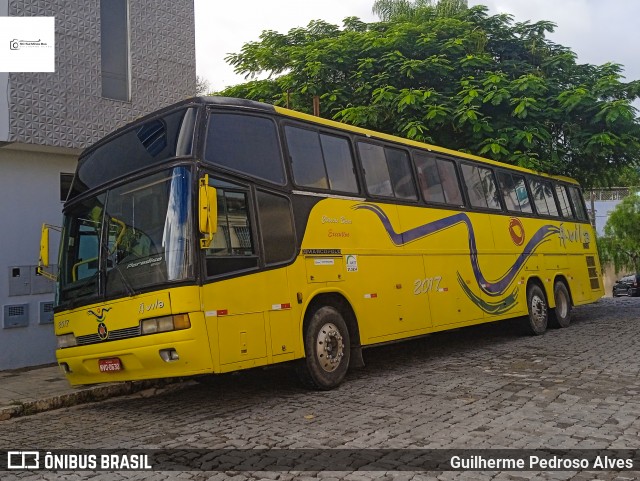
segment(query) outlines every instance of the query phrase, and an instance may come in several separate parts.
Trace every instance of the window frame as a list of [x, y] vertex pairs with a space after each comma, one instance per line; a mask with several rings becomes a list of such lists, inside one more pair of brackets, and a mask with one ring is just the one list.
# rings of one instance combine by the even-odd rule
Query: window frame
[[[431, 151], [416, 149], [411, 150], [411, 158], [418, 186], [420, 198], [425, 204], [439, 207], [443, 207], [457, 209], [463, 209], [467, 207], [465, 196], [461, 183], [461, 175], [457, 158], [450, 158]], [[456, 183], [461, 200], [460, 204], [446, 202], [446, 193], [444, 187], [442, 191], [445, 202], [439, 202], [427, 199], [423, 191], [420, 181], [419, 172], [420, 170], [416, 161], [418, 155], [424, 156], [435, 161], [439, 176], [441, 181], [440, 170], [437, 162], [445, 162], [450, 163], [453, 167], [454, 173], [456, 177]], [[443, 186], [442, 181], [439, 185]]]
[[[300, 190], [319, 192], [347, 196], [357, 196], [362, 194], [362, 183], [360, 179], [358, 161], [352, 136], [348, 132], [344, 132], [340, 130], [332, 130], [324, 129], [320, 127], [297, 122], [285, 121], [281, 123], [282, 135], [282, 151], [285, 157], [284, 161], [291, 173], [290, 177], [292, 186]], [[317, 136], [327, 183], [327, 188], [304, 185], [296, 182], [293, 166], [293, 161], [288, 141], [287, 131], [287, 127], [314, 132]], [[356, 190], [352, 191], [336, 190], [331, 187], [331, 180], [322, 143], [322, 135], [329, 137], [334, 137], [346, 141], [351, 159], [353, 176], [354, 176]]]
[[[553, 179], [539, 176], [531, 176], [531, 175], [527, 177], [527, 186], [529, 190], [532, 195], [533, 204], [536, 216], [541, 218], [567, 219], [560, 215], [559, 203], [556, 197], [555, 187], [556, 183]], [[534, 196], [533, 198], [533, 187], [529, 184], [533, 181], [543, 183], [549, 183], [551, 186], [551, 192], [554, 204], [555, 205], [557, 214], [545, 213], [540, 213], [537, 206], [536, 201]], [[546, 195], [545, 197], [545, 204], [546, 202]]]
[[[568, 186], [566, 184], [558, 182], [554, 182], [554, 193], [556, 196], [557, 203], [560, 208], [559, 212], [561, 219], [572, 220], [577, 220], [576, 214], [573, 206], [571, 200], [570, 195], [567, 189]], [[569, 212], [567, 216], [563, 215], [559, 197], [557, 193], [558, 188], [563, 188], [569, 208]]]
[[[231, 109], [207, 108], [203, 120], [201, 129], [202, 133], [202, 142], [200, 150], [202, 163], [207, 166], [211, 170], [221, 173], [228, 172], [231, 176], [236, 176], [253, 181], [283, 188], [289, 185], [289, 174], [284, 157], [286, 145], [280, 127], [277, 116], [271, 115], [266, 115], [260, 112]], [[259, 118], [267, 120], [273, 125], [276, 136], [276, 142], [279, 152], [279, 164], [283, 178], [282, 183], [223, 165], [215, 162], [207, 158], [207, 149], [209, 142], [210, 131], [209, 127], [212, 115], [233, 115], [243, 117], [248, 117]]]
[[[354, 145], [358, 162], [358, 166], [361, 172], [363, 187], [366, 195], [370, 197], [388, 200], [399, 203], [415, 205], [419, 203], [422, 199], [417, 181], [415, 168], [410, 149], [406, 146], [390, 143], [383, 142], [373, 138], [357, 137], [354, 142]], [[361, 143], [379, 147], [382, 149], [393, 195], [391, 196], [371, 193], [367, 181], [366, 170], [362, 161], [362, 157], [359, 146]], [[396, 196], [396, 189], [389, 169], [388, 158], [385, 149], [391, 149], [403, 152], [406, 156], [415, 198], [404, 198]]]
[[[478, 162], [473, 162], [465, 160], [459, 161], [460, 173], [460, 181], [462, 182], [466, 199], [467, 205], [469, 209], [493, 214], [509, 212], [505, 208], [502, 196], [502, 192], [497, 181], [495, 169], [491, 165]], [[464, 165], [489, 170], [492, 177], [496, 192], [498, 193], [498, 199], [499, 208], [496, 209], [488, 207], [488, 200], [485, 192], [485, 200], [487, 200], [487, 207], [474, 206], [471, 202], [471, 197], [468, 191], [468, 186], [464, 174], [463, 167]]]
[[[584, 200], [584, 196], [582, 195], [582, 191], [579, 185], [575, 184], [567, 184], [569, 194], [569, 198], [571, 205], [572, 209], [574, 209], [574, 221], [581, 223], [586, 223], [591, 224], [591, 220], [589, 216], [589, 211]], [[585, 218], [582, 220], [578, 214], [578, 210], [574, 203], [574, 199], [570, 192], [571, 192], [571, 189], [575, 189], [575, 192], [584, 210], [584, 214]]]
[[518, 217], [523, 216], [536, 217], [537, 215], [536, 211], [534, 205], [533, 207], [534, 202], [532, 202], [533, 198], [530, 188], [529, 189], [528, 175], [524, 172], [508, 169], [499, 169], [495, 171], [496, 175], [497, 180], [500, 174], [506, 174], [512, 176], [516, 175], [522, 178], [531, 208], [531, 212], [518, 211], [510, 210], [507, 206], [504, 200], [504, 191], [501, 186], [498, 179], [498, 187], [500, 191], [501, 195], [502, 202], [505, 208], [505, 212], [510, 215], [516, 214]]
[[[258, 231], [260, 264], [260, 269], [267, 269], [279, 267], [289, 264], [294, 261], [298, 254], [298, 243], [297, 230], [295, 221], [295, 217], [293, 213], [293, 203], [290, 195], [258, 186], [254, 187], [255, 203], [254, 208], [256, 212], [256, 218], [257, 222], [255, 226]], [[262, 228], [261, 219], [262, 217], [258, 197], [260, 193], [280, 197], [286, 199], [289, 210], [289, 216], [292, 230], [293, 250], [292, 254], [288, 259], [270, 263], [267, 260], [267, 250], [265, 244], [264, 232]]]
[[[245, 183], [241, 179], [229, 178], [222, 173], [209, 169], [204, 169], [199, 172], [199, 176], [209, 174], [209, 184], [217, 189], [213, 183], [217, 181], [236, 185], [225, 190], [232, 192], [246, 193], [247, 205], [247, 217], [250, 223], [250, 232], [253, 243], [253, 254], [248, 256], [232, 255], [216, 256], [207, 254], [207, 249], [198, 249], [200, 252], [199, 256], [203, 282], [210, 282], [215, 280], [235, 277], [249, 273], [259, 271], [264, 269], [264, 256], [262, 248], [262, 240], [259, 234], [259, 229], [257, 224], [258, 220], [256, 208], [255, 186], [250, 183]], [[210, 275], [207, 269], [207, 260], [209, 257], [242, 258], [256, 258], [256, 265], [246, 268]]]

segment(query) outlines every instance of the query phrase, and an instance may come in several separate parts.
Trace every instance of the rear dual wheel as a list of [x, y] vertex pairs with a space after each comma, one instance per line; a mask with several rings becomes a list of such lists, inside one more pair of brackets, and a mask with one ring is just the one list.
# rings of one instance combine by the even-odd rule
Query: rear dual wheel
[[561, 281], [557, 281], [554, 286], [554, 291], [555, 307], [551, 312], [550, 320], [553, 327], [564, 328], [569, 326], [571, 321], [571, 311], [572, 307], [569, 292], [565, 284]]
[[527, 291], [528, 317], [528, 327], [530, 332], [534, 335], [542, 335], [546, 330], [548, 325], [554, 327], [563, 328], [568, 327], [571, 321], [571, 299], [566, 285], [561, 281], [556, 281], [554, 285], [554, 294], [555, 308], [549, 309], [547, 300], [543, 288], [537, 284], [532, 284]]

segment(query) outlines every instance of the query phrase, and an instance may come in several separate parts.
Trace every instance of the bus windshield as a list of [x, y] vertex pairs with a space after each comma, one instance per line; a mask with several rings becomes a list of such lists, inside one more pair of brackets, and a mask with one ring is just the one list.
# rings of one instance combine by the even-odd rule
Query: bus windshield
[[84, 200], [66, 210], [61, 246], [58, 299], [57, 305], [67, 305], [79, 302], [90, 302], [93, 298], [112, 297], [120, 295], [134, 295], [140, 289], [170, 281], [179, 281], [192, 277], [191, 246], [192, 242], [191, 211], [191, 175], [188, 167], [181, 166], [125, 184], [89, 199]]

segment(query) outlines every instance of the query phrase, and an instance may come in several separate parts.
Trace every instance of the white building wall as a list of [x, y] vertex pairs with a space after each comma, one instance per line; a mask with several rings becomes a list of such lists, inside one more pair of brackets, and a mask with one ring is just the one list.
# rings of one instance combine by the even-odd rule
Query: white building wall
[[[12, 267], [32, 266], [21, 276], [24, 282], [29, 282], [31, 291], [39, 289], [31, 283], [33, 268], [38, 264], [40, 229], [42, 223], [61, 225], [60, 173], [73, 173], [77, 162], [77, 153], [73, 151], [64, 154], [21, 150], [19, 146], [10, 145], [0, 149], [0, 358], [0, 370], [55, 362], [55, 339], [52, 323], [40, 324], [40, 302], [53, 302], [53, 293], [10, 296], [10, 282], [17, 281], [13, 276]], [[26, 327], [7, 327], [13, 324], [5, 314], [6, 306], [18, 306], [28, 304], [28, 318]], [[58, 241], [57, 236], [52, 236], [53, 252]], [[52, 263], [57, 259], [57, 251], [51, 253]], [[37, 282], [51, 284], [40, 277]]]
[[[56, 70], [52, 73], [0, 73], [0, 370], [37, 365], [54, 361], [53, 325], [38, 325], [41, 302], [51, 302], [54, 294], [9, 295], [10, 287], [16, 284], [9, 267], [31, 266], [25, 273], [25, 281], [31, 281], [31, 268], [37, 265], [41, 223], [61, 224], [60, 173], [74, 173], [79, 152], [108, 133], [134, 119], [182, 99], [195, 95], [195, 45], [193, 0], [129, 0], [130, 76], [131, 101], [112, 100], [102, 96], [100, 0], [0, 0], [0, 16], [54, 16], [56, 28]], [[5, 328], [4, 307], [26, 305], [30, 308], [26, 327]], [[51, 247], [58, 245], [58, 238], [52, 235]]]

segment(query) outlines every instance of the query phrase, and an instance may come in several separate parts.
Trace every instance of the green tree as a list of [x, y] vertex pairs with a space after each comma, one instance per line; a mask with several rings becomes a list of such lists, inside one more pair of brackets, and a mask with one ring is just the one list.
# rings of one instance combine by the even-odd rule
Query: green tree
[[598, 244], [601, 262], [613, 265], [616, 273], [622, 270], [633, 272], [640, 272], [640, 196], [635, 193], [625, 198], [611, 213], [604, 229], [604, 236], [598, 239]]
[[435, 8], [435, 11], [438, 16], [452, 16], [460, 12], [468, 7], [468, 0], [463, 0], [375, 0], [371, 11], [384, 21], [396, 20], [419, 20], [422, 14], [431, 14], [430, 9]]
[[599, 66], [577, 63], [575, 54], [569, 49], [550, 41], [546, 36], [556, 26], [549, 22], [517, 22], [509, 15], [489, 15], [485, 6], [466, 8], [466, 1], [444, 0], [437, 3], [427, 0], [378, 0], [374, 5], [384, 22], [365, 23], [354, 17], [344, 19], [342, 27], [318, 20], [303, 28], [295, 28], [284, 34], [272, 31], [263, 32], [259, 40], [245, 44], [239, 53], [228, 55], [227, 60], [238, 73], [246, 74], [247, 82], [224, 90], [219, 94], [259, 100], [311, 113], [313, 96], [320, 96], [322, 116], [381, 131], [476, 154], [538, 170], [575, 177], [586, 187], [611, 185], [623, 169], [640, 164], [640, 128], [632, 102], [639, 96], [640, 82], [622, 82], [622, 66], [610, 63]]

